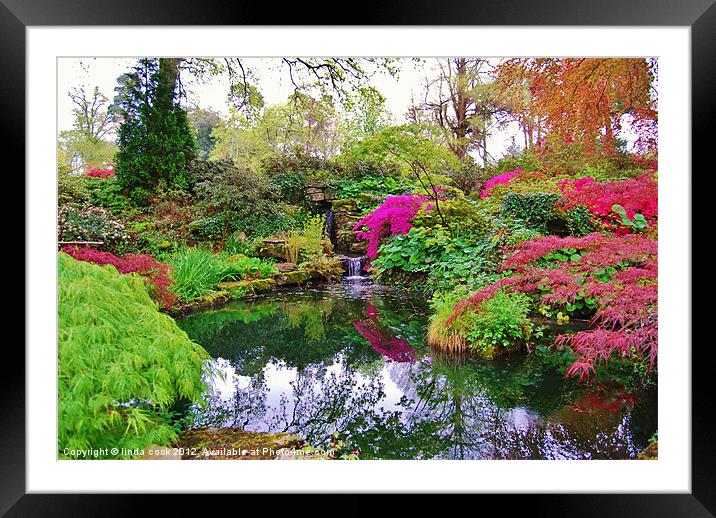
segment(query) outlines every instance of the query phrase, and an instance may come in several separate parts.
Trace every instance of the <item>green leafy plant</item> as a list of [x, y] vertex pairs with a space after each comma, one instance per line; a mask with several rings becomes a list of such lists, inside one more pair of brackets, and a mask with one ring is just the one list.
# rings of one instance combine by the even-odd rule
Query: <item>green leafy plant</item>
[[151, 300], [141, 278], [119, 274], [113, 266], [100, 266], [75, 260], [61, 252], [58, 257], [58, 451], [60, 458], [77, 458], [80, 450], [101, 450], [91, 458], [129, 458], [132, 449], [145, 447], [151, 444], [170, 445], [176, 438], [177, 429], [169, 410], [180, 398], [198, 402], [206, 388], [202, 375], [208, 355], [204, 349], [191, 341], [170, 317], [158, 311], [156, 303]]
[[379, 248], [378, 257], [372, 262], [372, 270], [377, 278], [385, 282], [395, 281], [400, 282], [413, 280], [429, 291], [450, 289], [458, 284], [476, 286], [484, 276], [495, 271], [499, 260], [499, 248], [489, 239], [476, 239], [469, 233], [463, 233], [453, 236], [439, 224], [432, 227], [415, 227], [406, 234], [393, 236], [390, 241]]
[[530, 306], [530, 298], [526, 295], [519, 293], [510, 293], [498, 292], [491, 298], [485, 301], [473, 311], [466, 314], [466, 322], [464, 335], [469, 347], [479, 350], [484, 357], [492, 357], [499, 351], [513, 348], [517, 345], [532, 338], [534, 325], [528, 317]]
[[625, 227], [631, 228], [636, 231], [642, 231], [648, 227], [648, 223], [644, 216], [640, 213], [635, 213], [632, 219], [629, 218], [626, 211], [623, 206], [615, 203], [612, 207], [612, 211], [618, 215], [621, 219], [621, 224]]

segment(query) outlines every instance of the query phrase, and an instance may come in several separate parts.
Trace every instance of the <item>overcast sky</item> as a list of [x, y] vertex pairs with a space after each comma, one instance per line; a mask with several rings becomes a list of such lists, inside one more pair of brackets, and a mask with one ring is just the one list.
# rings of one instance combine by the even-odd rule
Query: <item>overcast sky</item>
[[[84, 86], [89, 92], [97, 85], [101, 92], [111, 100], [114, 96], [118, 76], [129, 70], [137, 58], [58, 58], [58, 131], [71, 130], [73, 123], [72, 104], [67, 94], [74, 87]], [[435, 75], [435, 59], [430, 59], [420, 64], [406, 59], [398, 78], [383, 74], [375, 74], [370, 81], [386, 98], [386, 106], [398, 123], [404, 121], [404, 116], [411, 103], [411, 95], [419, 99], [423, 91], [424, 80]], [[247, 58], [242, 60], [246, 67], [256, 72], [256, 83], [268, 105], [286, 102], [293, 89], [285, 68], [281, 68], [280, 58]], [[227, 95], [228, 91], [228, 77], [215, 75], [209, 82], [203, 84], [182, 75], [184, 85], [189, 94], [189, 102], [204, 108], [210, 108], [228, 115]], [[514, 137], [518, 145], [522, 142], [517, 125], [513, 123], [502, 130], [494, 131], [488, 141], [488, 151], [496, 160], [502, 156]]]

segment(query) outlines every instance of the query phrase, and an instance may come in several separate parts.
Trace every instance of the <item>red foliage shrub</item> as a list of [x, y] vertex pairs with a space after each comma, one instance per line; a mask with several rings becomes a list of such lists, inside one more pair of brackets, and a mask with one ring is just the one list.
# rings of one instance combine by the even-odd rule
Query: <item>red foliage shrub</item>
[[105, 169], [93, 168], [86, 171], [85, 176], [102, 179], [105, 179], [116, 176], [115, 175], [114, 169], [110, 167], [111, 168]]
[[136, 273], [146, 278], [149, 286], [149, 292], [153, 299], [163, 308], [172, 308], [179, 298], [174, 292], [170, 291], [169, 286], [174, 283], [169, 274], [169, 265], [157, 262], [154, 258], [146, 254], [139, 255], [135, 254], [128, 254], [121, 258], [109, 252], [100, 251], [90, 247], [66, 246], [61, 250], [74, 258], [74, 259], [100, 265], [112, 265], [122, 274]]
[[[469, 307], [475, 307], [501, 289], [519, 291], [536, 295], [542, 303], [555, 307], [562, 307], [575, 302], [578, 298], [596, 300], [596, 312], [590, 321], [591, 329], [573, 334], [558, 335], [552, 346], [570, 347], [578, 359], [566, 371], [566, 376], [588, 377], [599, 364], [606, 363], [613, 355], [638, 361], [645, 361], [650, 371], [656, 364], [658, 331], [657, 312], [657, 240], [646, 236], [633, 234], [620, 236], [595, 233], [584, 237], [567, 237], [547, 236], [522, 243], [504, 263], [502, 268], [511, 270], [513, 274], [485, 287], [469, 298], [457, 304], [447, 322], [448, 326]], [[576, 249], [580, 258], [558, 262], [542, 260], [546, 255], [564, 249]]]
[[563, 195], [556, 204], [566, 210], [581, 206], [587, 208], [596, 218], [602, 222], [606, 230], [616, 231], [620, 233], [627, 233], [630, 229], [622, 224], [621, 219], [612, 209], [615, 204], [619, 204], [625, 209], [627, 217], [631, 219], [638, 213], [642, 214], [650, 225], [654, 224], [658, 215], [658, 184], [653, 177], [653, 171], [647, 171], [636, 178], [617, 181], [595, 182], [593, 178], [586, 177], [575, 180], [563, 180], [559, 182]]

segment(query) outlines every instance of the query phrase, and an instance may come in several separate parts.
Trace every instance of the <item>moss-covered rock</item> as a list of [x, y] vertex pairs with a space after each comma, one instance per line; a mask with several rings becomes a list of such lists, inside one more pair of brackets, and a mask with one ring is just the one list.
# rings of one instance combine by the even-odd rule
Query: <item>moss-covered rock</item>
[[269, 291], [276, 286], [276, 282], [271, 278], [266, 278], [264, 279], [255, 279], [227, 282], [221, 283], [219, 287], [230, 292], [240, 291], [246, 294], [254, 294]]
[[285, 251], [284, 249], [285, 241], [280, 239], [267, 239], [262, 241], [260, 246], [256, 249], [255, 256], [264, 258], [271, 257], [278, 259], [284, 260], [285, 256]]
[[646, 448], [637, 455], [637, 459], [642, 460], [658, 460], [658, 441], [654, 441], [649, 444]]
[[227, 460], [271, 460], [285, 455], [285, 450], [300, 449], [308, 446], [303, 440], [296, 436], [286, 433], [273, 434], [247, 431], [234, 428], [205, 428], [187, 431], [180, 435], [175, 446], [179, 449], [182, 459]]
[[355, 200], [349, 199], [339, 199], [331, 201], [331, 208], [333, 212], [345, 211], [348, 212], [353, 212], [357, 210], [357, 205]]
[[188, 313], [207, 308], [227, 302], [230, 298], [231, 294], [229, 290], [220, 287], [220, 289], [211, 292], [206, 295], [197, 298], [183, 304], [177, 305], [168, 312], [173, 316], [178, 317]]
[[311, 280], [311, 273], [301, 269], [289, 272], [274, 274], [273, 279], [277, 286], [283, 286], [298, 285], [303, 284], [310, 280]]

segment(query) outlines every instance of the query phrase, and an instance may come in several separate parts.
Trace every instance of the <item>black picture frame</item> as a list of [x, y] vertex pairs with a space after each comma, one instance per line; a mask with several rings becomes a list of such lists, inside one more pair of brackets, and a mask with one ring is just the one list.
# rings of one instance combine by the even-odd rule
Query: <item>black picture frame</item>
[[[449, 0], [402, 3], [392, 0], [373, 7], [363, 4], [342, 21], [357, 25], [529, 25], [691, 26], [692, 51], [692, 151], [694, 172], [705, 167], [713, 146], [714, 98], [716, 91], [716, 8], [713, 0], [682, 0], [678, 2], [659, 0], [599, 0], [553, 0], [547, 3], [524, 0], [506, 0], [480, 3]], [[0, 0], [0, 86], [0, 127], [7, 150], [25, 149], [25, 107], [27, 101], [25, 91], [26, 49], [25, 30], [27, 26], [104, 25], [174, 25], [319, 24], [342, 25], [334, 20], [320, 20], [322, 15], [336, 14], [335, 4], [311, 3], [311, 9], [300, 6], [288, 11], [266, 2], [236, 2], [169, 0], [124, 0], [120, 2], [68, 0]], [[715, 516], [716, 459], [709, 425], [715, 416], [710, 387], [698, 387], [692, 384], [692, 492], [688, 494], [626, 494], [592, 495], [583, 494], [503, 495], [480, 495], [480, 504], [487, 496], [498, 504], [508, 498], [511, 512], [523, 505], [531, 515], [682, 517]], [[5, 351], [7, 367], [0, 378], [2, 405], [0, 432], [3, 446], [0, 464], [0, 513], [9, 516], [30, 516], [127, 515], [143, 507], [138, 501], [143, 495], [25, 495], [25, 451], [33, 445], [25, 444], [25, 356], [20, 348], [8, 340]], [[692, 348], [692, 380], [709, 380], [714, 349], [706, 341]], [[182, 509], [185, 499], [174, 495], [162, 497], [163, 512], [167, 514]], [[355, 509], [358, 495], [345, 497], [340, 507], [345, 510]], [[410, 501], [401, 504], [403, 511], [409, 511]], [[682, 344], [686, 352], [691, 344]]]

